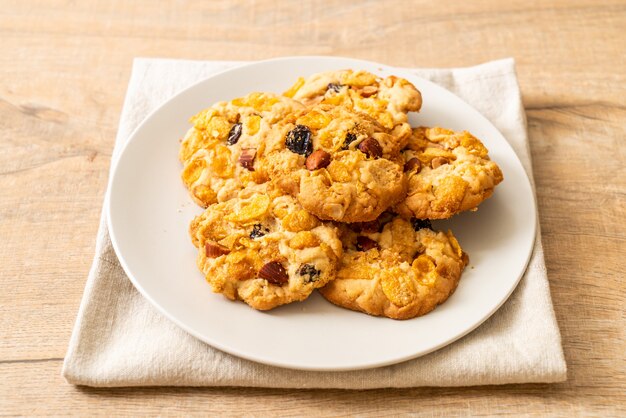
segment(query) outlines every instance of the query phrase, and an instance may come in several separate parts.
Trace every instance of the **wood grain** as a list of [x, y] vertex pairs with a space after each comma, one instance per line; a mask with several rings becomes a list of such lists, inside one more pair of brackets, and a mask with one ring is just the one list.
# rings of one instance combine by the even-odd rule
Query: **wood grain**
[[[395, 415], [409, 413], [431, 415], [626, 415], [625, 307], [626, 193], [626, 1], [442, 1], [324, 1], [181, 1], [157, 2], [89, 1], [1, 1], [0, 14], [0, 245], [0, 374], [4, 381], [0, 389], [0, 414], [205, 415]], [[527, 114], [544, 245], [552, 293], [569, 369], [569, 381], [556, 385], [515, 385], [498, 387], [357, 391], [327, 391], [175, 388], [99, 390], [69, 386], [60, 376], [61, 365], [91, 261], [114, 138], [133, 57], [146, 56], [198, 59], [254, 60], [284, 55], [304, 54], [342, 55], [374, 60], [392, 65], [430, 67], [463, 66], [508, 56], [515, 56]]]

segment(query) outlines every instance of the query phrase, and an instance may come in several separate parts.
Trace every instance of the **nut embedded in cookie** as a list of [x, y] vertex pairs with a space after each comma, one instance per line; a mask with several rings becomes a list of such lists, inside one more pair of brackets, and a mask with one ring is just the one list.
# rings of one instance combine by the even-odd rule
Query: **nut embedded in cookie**
[[380, 230], [360, 230], [356, 228], [343, 227], [342, 236], [344, 252], [339, 265], [336, 279], [320, 289], [320, 293], [329, 301], [339, 306], [377, 316], [384, 316], [395, 319], [408, 319], [426, 314], [445, 301], [455, 291], [468, 258], [451, 232], [434, 232], [428, 223], [418, 222], [411, 223], [397, 216], [390, 219], [388, 216], [380, 220]]
[[368, 115], [356, 112], [346, 107], [323, 104], [290, 115], [283, 124], [275, 124], [266, 142], [265, 163], [269, 179], [286, 193], [296, 196], [305, 209], [322, 219], [343, 222], [363, 222], [375, 219], [387, 208], [405, 198], [406, 182], [402, 166], [404, 162], [399, 154], [402, 144], [383, 127]]
[[410, 127], [408, 123], [407, 113], [419, 111], [422, 103], [421, 94], [417, 88], [407, 80], [396, 76], [389, 76], [384, 79], [366, 71], [342, 70], [317, 73], [305, 79], [301, 77], [284, 95], [295, 99], [310, 107], [319, 103], [345, 106], [357, 111], [367, 114], [376, 120], [387, 129], [400, 141], [405, 140], [410, 134]]
[[445, 219], [463, 211], [475, 209], [478, 205], [493, 194], [495, 186], [503, 180], [503, 175], [497, 164], [489, 159], [488, 152], [482, 142], [468, 132], [456, 132], [441, 128], [421, 127], [414, 129], [407, 146], [402, 152], [405, 161], [404, 170], [408, 180], [407, 198], [394, 207], [397, 212], [407, 217], [412, 216], [423, 219]]
[[242, 190], [238, 196], [225, 202], [210, 205], [203, 213], [192, 221], [189, 231], [194, 245], [198, 248], [197, 264], [214, 291], [223, 294], [228, 298], [242, 300], [255, 309], [266, 310], [285, 304], [306, 299], [313, 290], [326, 284], [335, 277], [337, 260], [343, 253], [336, 226], [321, 221], [303, 209], [292, 196], [280, 195], [265, 184]]
[[235, 99], [229, 102], [219, 102], [190, 118], [193, 125], [182, 141], [178, 157], [184, 166], [181, 176], [194, 201], [203, 207], [229, 199], [248, 184], [261, 183], [268, 181], [260, 158], [264, 148], [264, 140], [272, 125], [281, 120], [287, 115], [304, 107], [298, 101], [268, 93], [252, 93], [244, 97]]

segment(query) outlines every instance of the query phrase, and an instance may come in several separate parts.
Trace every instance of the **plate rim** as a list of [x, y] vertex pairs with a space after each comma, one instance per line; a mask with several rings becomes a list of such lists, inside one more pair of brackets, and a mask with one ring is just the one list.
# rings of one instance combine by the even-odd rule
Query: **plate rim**
[[[538, 230], [538, 215], [536, 194], [533, 182], [520, 158], [506, 138], [496, 126], [472, 105], [448, 89], [416, 74], [410, 73], [411, 68], [392, 66], [372, 61], [340, 56], [301, 55], [303, 56], [286, 56], [250, 62], [243, 61], [238, 65], [213, 73], [176, 92], [149, 112], [131, 132], [122, 147], [113, 153], [104, 202], [105, 208], [106, 224], [113, 249], [127, 277], [143, 297], [164, 316], [178, 327], [202, 342], [222, 351], [240, 358], [280, 368], [305, 371], [336, 372], [374, 369], [404, 362], [424, 356], [449, 345], [468, 335], [479, 327], [505, 304], [517, 288], [527, 269], [535, 249]], [[401, 76], [405, 73], [437, 88], [442, 89], [462, 102], [476, 114], [483, 122], [491, 126], [500, 136], [521, 167], [524, 179], [528, 184], [532, 198], [532, 211], [530, 215], [534, 218], [531, 247], [526, 256], [523, 267], [506, 294], [497, 305], [464, 331], [428, 349], [416, 353], [387, 360], [352, 366], [321, 367], [313, 365], [299, 365], [272, 360], [252, 354], [245, 353], [214, 340], [207, 341], [207, 338], [177, 318], [158, 303], [133, 275], [130, 268], [122, 254], [111, 218], [111, 195], [122, 157], [139, 132], [160, 110], [173, 100], [213, 78], [217, 77], [234, 70], [293, 60], [323, 60], [348, 62], [352, 65], [373, 66], [383, 69], [395, 71]]]

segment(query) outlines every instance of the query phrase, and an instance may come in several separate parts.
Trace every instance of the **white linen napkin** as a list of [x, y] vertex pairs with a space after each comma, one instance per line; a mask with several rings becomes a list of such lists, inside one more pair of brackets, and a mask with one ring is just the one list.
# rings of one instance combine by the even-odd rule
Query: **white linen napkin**
[[[537, 382], [558, 382], [566, 379], [566, 367], [558, 328], [553, 310], [539, 231], [534, 250], [525, 275], [509, 299], [493, 316], [477, 329], [457, 342], [428, 355], [391, 366], [359, 371], [337, 372], [313, 372], [292, 370], [259, 364], [224, 353], [192, 337], [163, 316], [134, 288], [121, 267], [111, 244], [105, 220], [102, 216], [97, 237], [96, 252], [63, 367], [62, 375], [72, 384], [104, 387], [127, 386], [252, 386], [258, 387], [367, 389], [372, 388], [431, 386], [461, 386]], [[419, 69], [409, 70], [452, 91], [476, 108], [498, 128], [516, 151], [532, 181], [525, 117], [512, 58], [468, 68], [450, 69]], [[241, 64], [232, 62], [208, 62], [152, 59], [135, 59], [113, 154], [114, 159], [133, 130], [148, 114], [175, 93], [214, 73]]]

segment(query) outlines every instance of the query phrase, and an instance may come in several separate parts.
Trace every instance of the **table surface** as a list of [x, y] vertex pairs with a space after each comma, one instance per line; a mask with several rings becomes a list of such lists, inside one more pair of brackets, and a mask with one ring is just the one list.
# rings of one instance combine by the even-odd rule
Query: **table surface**
[[[342, 1], [173, 1], [163, 4], [146, 1], [30, 1], [8, 1], [0, 10], [0, 264], [0, 377], [0, 414], [169, 414], [347, 415], [373, 416], [414, 412], [431, 415], [482, 414], [562, 414], [626, 415], [625, 259], [626, 247], [626, 1], [485, 1], [383, 1], [346, 2]], [[569, 369], [567, 382], [552, 385], [534, 384], [463, 388], [426, 388], [369, 391], [248, 389], [244, 388], [157, 388], [95, 389], [69, 386], [59, 374], [92, 257], [113, 144], [133, 57], [140, 56], [199, 59], [250, 60], [305, 54], [353, 56], [399, 66], [422, 67], [466, 66], [509, 56], [515, 57], [527, 118], [547, 267], [553, 299]]]

